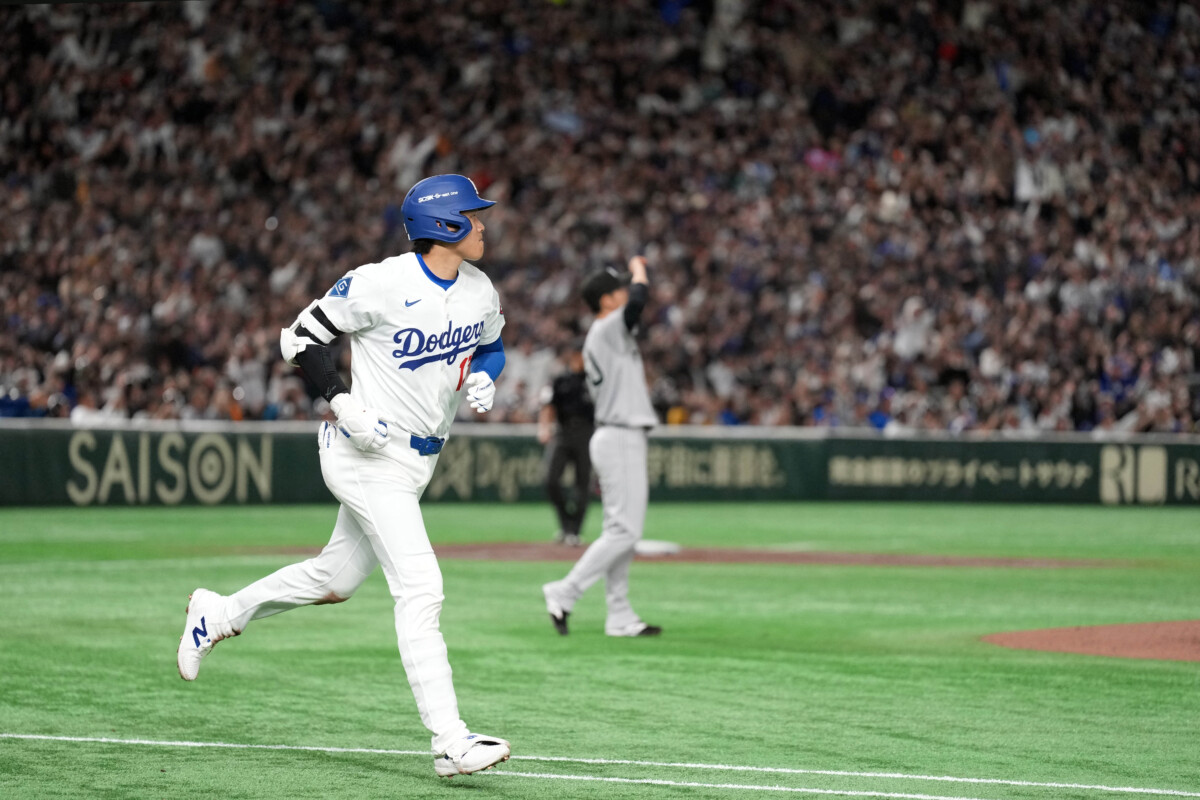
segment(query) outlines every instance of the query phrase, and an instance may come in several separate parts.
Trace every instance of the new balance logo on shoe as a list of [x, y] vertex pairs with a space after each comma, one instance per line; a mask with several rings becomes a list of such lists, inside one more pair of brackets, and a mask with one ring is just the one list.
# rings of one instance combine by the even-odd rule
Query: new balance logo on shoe
[[201, 644], [201, 637], [207, 638], [208, 636], [205, 617], [201, 617], [199, 626], [193, 628], [192, 633], [194, 641], [196, 647], [199, 648]]
[[[230, 623], [221, 621], [220, 604], [221, 596], [202, 588], [195, 590], [189, 597], [185, 622], [177, 651], [177, 665], [180, 676], [186, 681], [196, 680], [201, 660], [209, 654], [217, 642], [228, 636], [237, 635]], [[208, 618], [209, 614], [214, 614], [211, 631]]]

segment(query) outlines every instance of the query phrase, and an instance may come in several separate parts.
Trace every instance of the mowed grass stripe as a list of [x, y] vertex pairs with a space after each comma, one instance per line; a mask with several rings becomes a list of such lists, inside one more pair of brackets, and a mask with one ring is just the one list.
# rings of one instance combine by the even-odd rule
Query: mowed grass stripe
[[[926, 555], [1161, 560], [1164, 565], [1200, 568], [1196, 539], [1197, 509], [1185, 507], [1150, 508], [1085, 506], [904, 503], [650, 503], [645, 537], [675, 541], [689, 547], [747, 547]], [[213, 550], [234, 547], [322, 547], [338, 514], [335, 504], [320, 505], [217, 507], [0, 508], [0, 562], [214, 555]], [[423, 515], [433, 544], [533, 541], [549, 542], [557, 525], [549, 504], [432, 503], [423, 505]], [[595, 541], [602, 525], [599, 505], [593, 502], [582, 533], [586, 542]]]
[[[704, 770], [905, 780], [1083, 790], [1179, 797], [1200, 797], [1200, 793], [1140, 787], [1116, 787], [1104, 785], [928, 775], [887, 772], [870, 772], [676, 762], [555, 756], [513, 755], [511, 761], [551, 762], [611, 766], [631, 766], [691, 770]], [[190, 748], [211, 748], [416, 756], [429, 757], [428, 751], [303, 745], [178, 741], [100, 737], [80, 737], [0, 732], [0, 739]], [[893, 798], [908, 798], [912, 800], [973, 800], [959, 797], [949, 798], [920, 794], [818, 789], [813, 788], [684, 782], [663, 780], [516, 772], [505, 769], [502, 774], [522, 777], [596, 781], [689, 787], [796, 792], [827, 795]]]
[[624, 784], [672, 787], [804, 794], [845, 797], [889, 798], [899, 800], [982, 800], [978, 798], [967, 798], [959, 796], [945, 796], [909, 793], [822, 789], [806, 787], [767, 786], [738, 784], [722, 784], [654, 779], [638, 779], [608, 776], [584, 776], [541, 773], [528, 773], [505, 770], [494, 772], [497, 776]]

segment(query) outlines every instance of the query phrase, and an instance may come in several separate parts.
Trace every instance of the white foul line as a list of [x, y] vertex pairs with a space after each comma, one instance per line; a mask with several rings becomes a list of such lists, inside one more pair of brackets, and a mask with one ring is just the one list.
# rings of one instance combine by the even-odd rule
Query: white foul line
[[123, 739], [103, 737], [78, 737], [30, 734], [0, 733], [0, 739], [13, 739], [92, 743], [194, 748], [253, 749], [337, 753], [353, 753], [394, 755], [432, 756], [429, 750], [403, 750], [322, 746], [309, 746], [272, 744], [257, 744], [131, 739]]
[[[1177, 797], [1200, 798], [1200, 793], [1176, 790], [1053, 782], [1039, 782], [1003, 779], [970, 778], [899, 773], [846, 771], [673, 762], [660, 762], [635, 760], [515, 755], [511, 760], [568, 763], [750, 772], [777, 774], [816, 775], [861, 778], [878, 778], [1043, 788], [1054, 788]], [[0, 733], [0, 739], [33, 740], [195, 748], [214, 748], [393, 755], [430, 756], [430, 751], [271, 744], [254, 744], [62, 736], [34, 734]], [[676, 783], [645, 779], [607, 778], [584, 776], [569, 776], [505, 771], [496, 773], [526, 777], [548, 777], [577, 780], [596, 780], [720, 788], [750, 788], [762, 790], [837, 794], [843, 796], [860, 796], [922, 799], [930, 796], [880, 793], [858, 793], [841, 791], [779, 787]], [[971, 800], [967, 798], [942, 798], [939, 800]]]
[[619, 765], [754, 772], [782, 774], [834, 776], [839, 777], [896, 779], [973, 784], [1044, 788], [1063, 788], [1068, 789], [1200, 798], [1200, 793], [1161, 789], [1052, 782], [1039, 782], [1005, 779], [975, 778], [880, 772], [850, 771], [709, 764], [682, 762], [657, 762], [637, 760], [599, 759], [560, 757], [513, 756], [512, 759], [526, 759], [550, 762], [582, 763], [600, 765]]
[[895, 800], [979, 800], [975, 798], [951, 797], [920, 794], [788, 787], [777, 786], [703, 783], [657, 779], [638, 779], [614, 777], [566, 775], [560, 774], [515, 772], [506, 769], [493, 772], [497, 776], [511, 776], [518, 777], [651, 785], [677, 787], [765, 791], [847, 797], [889, 798]]

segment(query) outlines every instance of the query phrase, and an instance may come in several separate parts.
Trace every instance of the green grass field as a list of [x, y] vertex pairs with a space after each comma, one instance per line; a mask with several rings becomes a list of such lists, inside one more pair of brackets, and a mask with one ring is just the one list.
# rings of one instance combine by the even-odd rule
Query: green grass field
[[[567, 562], [507, 563], [442, 559], [447, 594], [442, 619], [463, 716], [473, 729], [511, 738], [515, 757], [492, 772], [441, 782], [433, 773], [428, 747], [396, 650], [390, 598], [378, 570], [350, 603], [303, 609], [255, 623], [240, 637], [218, 646], [193, 685], [180, 681], [173, 662], [188, 592], [199, 584], [226, 594], [299, 557], [270, 550], [323, 545], [335, 515], [333, 506], [181, 509], [0, 509], [0, 796], [7, 798], [355, 798], [359, 797], [674, 798], [810, 796], [1011, 799], [1200, 797], [1200, 663], [1103, 658], [1009, 650], [979, 641], [987, 633], [1035, 628], [1200, 618], [1200, 515], [1195, 510], [892, 504], [655, 505], [651, 509], [646, 536], [694, 546], [1113, 560], [1111, 565], [1055, 569], [636, 563], [632, 580], [634, 603], [643, 617], [667, 629], [660, 639], [614, 640], [603, 636], [603, 592], [596, 586], [576, 608], [569, 638], [555, 635], [545, 615], [539, 585], [566, 572]], [[437, 542], [544, 541], [554, 528], [546, 506], [429, 505], [425, 522]], [[586, 534], [595, 538], [600, 514], [594, 508]]]

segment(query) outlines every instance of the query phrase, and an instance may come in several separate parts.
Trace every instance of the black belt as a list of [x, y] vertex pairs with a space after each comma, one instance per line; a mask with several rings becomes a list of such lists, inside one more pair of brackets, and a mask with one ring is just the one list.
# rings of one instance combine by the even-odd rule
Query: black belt
[[630, 430], [636, 430], [646, 432], [651, 430], [656, 426], [650, 425], [633, 425], [618, 423], [614, 423], [599, 421], [596, 425], [603, 427], [612, 427]]
[[410, 446], [422, 456], [426, 456], [439, 454], [443, 448], [445, 442], [445, 438], [432, 436], [426, 437], [419, 437], [415, 435], [410, 435]]

